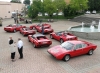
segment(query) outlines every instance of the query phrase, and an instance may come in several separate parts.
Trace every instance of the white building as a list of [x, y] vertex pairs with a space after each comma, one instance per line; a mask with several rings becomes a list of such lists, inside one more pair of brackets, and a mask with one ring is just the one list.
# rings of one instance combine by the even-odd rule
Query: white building
[[23, 7], [26, 5], [18, 3], [13, 3], [0, 1], [0, 17], [5, 18], [11, 18], [12, 12], [16, 12], [18, 9], [18, 12], [21, 12]]

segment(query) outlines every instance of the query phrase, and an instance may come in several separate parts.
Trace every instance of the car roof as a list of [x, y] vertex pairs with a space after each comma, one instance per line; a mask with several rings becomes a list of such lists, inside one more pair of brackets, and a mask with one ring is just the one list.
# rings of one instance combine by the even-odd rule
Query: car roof
[[40, 34], [34, 34], [33, 37], [44, 37], [46, 35]]
[[84, 41], [78, 40], [70, 40], [72, 41], [67, 41], [65, 42], [69, 42], [73, 44], [79, 44], [84, 43]]

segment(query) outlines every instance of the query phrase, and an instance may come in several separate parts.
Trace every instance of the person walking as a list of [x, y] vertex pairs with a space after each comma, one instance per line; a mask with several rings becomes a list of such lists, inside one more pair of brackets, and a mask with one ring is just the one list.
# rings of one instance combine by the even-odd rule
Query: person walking
[[2, 18], [0, 18], [0, 26], [2, 26]]
[[11, 59], [13, 63], [15, 60], [15, 56], [16, 48], [15, 43], [12, 38], [13, 37], [10, 37], [9, 42], [10, 49], [11, 53]]
[[20, 37], [19, 39], [18, 37], [18, 44], [17, 42], [18, 51], [20, 55], [19, 59], [23, 59], [23, 42]]
[[17, 18], [15, 16], [14, 19], [15, 25], [17, 21]]
[[42, 34], [44, 34], [44, 27], [42, 23]]

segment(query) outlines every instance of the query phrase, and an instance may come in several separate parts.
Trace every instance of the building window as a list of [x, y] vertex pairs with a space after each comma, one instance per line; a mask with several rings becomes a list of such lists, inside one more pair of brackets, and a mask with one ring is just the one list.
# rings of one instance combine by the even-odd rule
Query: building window
[[10, 13], [10, 11], [7, 12]]

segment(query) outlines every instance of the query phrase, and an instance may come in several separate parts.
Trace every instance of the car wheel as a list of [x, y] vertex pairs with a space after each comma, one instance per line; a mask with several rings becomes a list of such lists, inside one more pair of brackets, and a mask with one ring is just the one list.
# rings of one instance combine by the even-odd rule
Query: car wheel
[[33, 47], [36, 48], [36, 46], [33, 42]]
[[70, 55], [66, 55], [63, 60], [65, 61], [69, 61], [70, 57]]
[[62, 44], [64, 42], [61, 38], [60, 43]]
[[22, 35], [25, 36], [24, 32]]
[[30, 43], [29, 37], [28, 40]]
[[50, 35], [50, 38], [53, 39], [53, 37], [54, 36]]
[[35, 30], [35, 27], [32, 28]]
[[14, 30], [14, 34], [16, 32], [15, 28]]
[[93, 50], [89, 50], [88, 54], [91, 55], [93, 54]]

